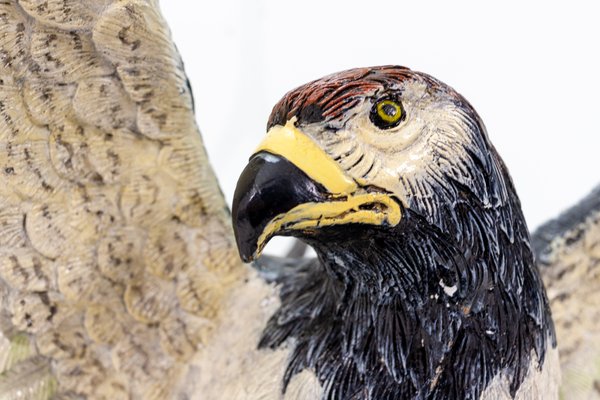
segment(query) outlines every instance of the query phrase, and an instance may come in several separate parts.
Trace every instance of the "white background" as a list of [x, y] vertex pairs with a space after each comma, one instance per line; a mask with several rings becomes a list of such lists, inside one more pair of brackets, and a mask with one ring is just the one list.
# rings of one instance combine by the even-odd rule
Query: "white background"
[[197, 117], [209, 155], [227, 199], [231, 201], [237, 178], [252, 151], [265, 133], [265, 126], [272, 107], [287, 90], [329, 73], [353, 67], [387, 64], [398, 64], [429, 73], [454, 87], [470, 101], [484, 120], [490, 136], [509, 168], [515, 182], [530, 228], [534, 228], [576, 202], [600, 182], [600, 127], [600, 8], [597, 1], [509, 1], [495, 2], [471, 1], [330, 1], [237, 0], [217, 1], [163, 0], [161, 6], [183, 58], [195, 95]]

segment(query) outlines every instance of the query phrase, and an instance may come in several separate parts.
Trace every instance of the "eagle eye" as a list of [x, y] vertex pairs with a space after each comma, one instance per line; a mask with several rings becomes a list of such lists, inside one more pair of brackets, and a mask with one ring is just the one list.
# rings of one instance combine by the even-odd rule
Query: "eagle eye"
[[404, 119], [404, 112], [401, 104], [399, 101], [387, 98], [379, 100], [374, 104], [370, 114], [371, 121], [374, 125], [383, 130], [395, 127]]

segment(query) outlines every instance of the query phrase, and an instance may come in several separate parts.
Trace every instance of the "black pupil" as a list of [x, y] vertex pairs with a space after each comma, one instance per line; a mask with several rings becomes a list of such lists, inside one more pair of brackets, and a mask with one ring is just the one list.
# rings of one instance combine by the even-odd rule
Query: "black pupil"
[[384, 106], [383, 104], [382, 110], [385, 114], [391, 117], [395, 116], [397, 111], [396, 107], [390, 104], [385, 104]]

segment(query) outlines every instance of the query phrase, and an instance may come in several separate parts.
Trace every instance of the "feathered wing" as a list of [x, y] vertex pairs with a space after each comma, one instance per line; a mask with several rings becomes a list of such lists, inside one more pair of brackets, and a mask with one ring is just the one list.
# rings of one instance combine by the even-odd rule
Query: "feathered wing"
[[545, 224], [534, 233], [533, 242], [544, 281], [546, 286], [555, 325], [561, 362], [562, 378], [561, 390], [565, 399], [593, 399], [600, 398], [600, 185], [594, 191], [578, 204], [565, 212], [559, 217]]
[[194, 118], [192, 98], [183, 67], [155, 0], [2, 0], [0, 6], [0, 397], [4, 399], [41, 399], [75, 395], [111, 399], [134, 397], [172, 399], [189, 359], [209, 339], [219, 317], [219, 307], [229, 288], [242, 273], [230, 230], [228, 211], [208, 162]]

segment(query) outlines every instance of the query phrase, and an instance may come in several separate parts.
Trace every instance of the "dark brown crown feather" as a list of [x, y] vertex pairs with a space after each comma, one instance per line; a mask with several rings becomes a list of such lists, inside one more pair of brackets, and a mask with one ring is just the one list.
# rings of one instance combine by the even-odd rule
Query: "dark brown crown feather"
[[330, 75], [303, 85], [289, 92], [275, 105], [269, 119], [267, 129], [275, 125], [282, 125], [295, 116], [300, 124], [339, 119], [349, 109], [357, 105], [361, 97], [375, 92], [379, 89], [385, 89], [399, 84], [408, 79], [418, 78], [435, 81], [425, 75], [401, 66], [382, 66], [376, 67], [357, 68]]

